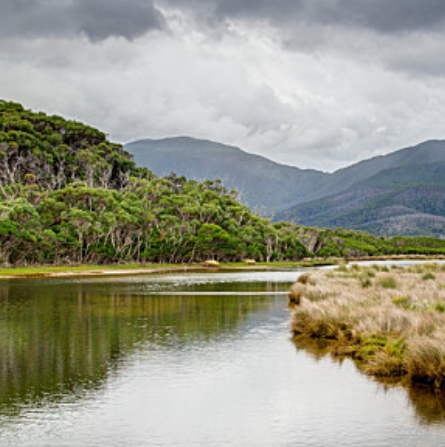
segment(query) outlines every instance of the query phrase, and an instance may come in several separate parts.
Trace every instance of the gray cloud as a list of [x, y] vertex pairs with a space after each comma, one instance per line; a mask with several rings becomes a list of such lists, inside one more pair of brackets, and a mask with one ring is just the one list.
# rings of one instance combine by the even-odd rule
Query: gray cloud
[[441, 32], [445, 23], [445, 2], [441, 0], [278, 0], [267, 0], [158, 0], [155, 5], [153, 0], [0, 0], [0, 35], [22, 37], [46, 37], [50, 36], [69, 37], [83, 34], [93, 41], [104, 40], [109, 37], [120, 36], [130, 40], [138, 37], [152, 30], [166, 29], [164, 17], [158, 8], [173, 7], [179, 10], [190, 12], [202, 26], [225, 26], [229, 20], [241, 20], [265, 22], [282, 32], [302, 25], [307, 26], [349, 27], [356, 29], [368, 29], [380, 33], [391, 34], [405, 32]]
[[445, 3], [441, 0], [297, 0], [207, 0], [203, 1], [193, 0], [164, 0], [169, 4], [180, 8], [186, 6], [196, 10], [204, 10], [215, 19], [222, 21], [229, 19], [252, 19], [265, 21], [279, 28], [286, 24], [312, 24], [337, 25], [368, 28], [379, 32], [392, 33], [400, 32], [439, 30], [439, 26], [445, 22]]
[[80, 29], [88, 36], [92, 39], [102, 40], [110, 36], [120, 36], [130, 39], [140, 36], [148, 31], [161, 28], [163, 25], [162, 15], [156, 10], [151, 1], [143, 0], [133, 0], [130, 2], [125, 2], [121, 0], [78, 0], [73, 6], [73, 11]]
[[[202, 24], [223, 25], [229, 20], [254, 20], [264, 22], [280, 30], [302, 25], [342, 26], [373, 30], [379, 33], [421, 32], [430, 32], [441, 31], [445, 21], [445, 2], [441, 0], [278, 0], [267, 0], [159, 0], [155, 3], [161, 7], [172, 7], [193, 13]], [[102, 40], [114, 36], [120, 36], [132, 40], [152, 30], [165, 29], [165, 22], [161, 12], [151, 0], [39, 0], [0, 0], [0, 35], [22, 37], [46, 37], [50, 36], [69, 37], [84, 34], [92, 41]]]
[[0, 0], [0, 97], [20, 101], [27, 107], [74, 118], [107, 131], [113, 140], [123, 142], [146, 137], [159, 138], [175, 135], [185, 135], [225, 142], [285, 163], [331, 170], [358, 160], [435, 138], [445, 138], [442, 118], [445, 113], [445, 63], [442, 56], [445, 36], [439, 25], [444, 21], [445, 3], [439, 0], [170, 0]]
[[432, 29], [439, 30], [439, 26], [445, 22], [445, 3], [441, 0], [365, 0], [361, 0], [352, 2], [345, 0], [341, 0], [342, 6], [345, 7], [349, 4], [352, 19], [357, 19], [359, 24], [384, 32], [390, 33], [404, 31], [431, 31]]
[[104, 40], [109, 37], [123, 37], [130, 40], [138, 37], [149, 31], [164, 28], [164, 21], [162, 15], [154, 6], [152, 0], [133, 0], [126, 2], [118, 0], [0, 0], [0, 35], [10, 38], [34, 38], [63, 37], [68, 38], [83, 35], [93, 41]]

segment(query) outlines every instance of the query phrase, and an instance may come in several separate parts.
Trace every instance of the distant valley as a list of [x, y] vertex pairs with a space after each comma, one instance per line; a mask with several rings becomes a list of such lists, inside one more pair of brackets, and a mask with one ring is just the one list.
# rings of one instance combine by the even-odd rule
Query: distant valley
[[340, 227], [358, 230], [364, 230], [380, 235], [430, 236], [442, 237], [445, 232], [445, 141], [429, 141], [382, 156], [363, 161], [330, 174], [314, 170], [306, 170], [273, 162], [267, 158], [247, 153], [238, 148], [209, 141], [179, 137], [160, 140], [142, 140], [126, 144], [125, 149], [132, 154], [139, 165], [149, 168], [157, 175], [164, 176], [173, 172], [199, 181], [220, 179], [227, 188], [239, 191], [241, 201], [263, 215], [279, 220], [294, 221], [303, 225], [331, 228]]

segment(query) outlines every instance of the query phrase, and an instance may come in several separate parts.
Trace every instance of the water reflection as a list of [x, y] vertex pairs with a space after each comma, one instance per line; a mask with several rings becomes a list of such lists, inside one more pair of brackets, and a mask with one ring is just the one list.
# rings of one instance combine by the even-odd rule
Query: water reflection
[[[82, 396], [86, 391], [100, 388], [108, 376], [124, 359], [137, 350], [191, 349], [195, 343], [213, 343], [237, 333], [252, 314], [268, 305], [267, 293], [287, 288], [276, 283], [243, 283], [243, 295], [232, 294], [236, 287], [235, 283], [224, 284], [184, 282], [184, 278], [175, 279], [187, 292], [168, 296], [172, 281], [163, 282], [137, 280], [129, 283], [120, 281], [88, 284], [83, 282], [53, 281], [10, 282], [0, 284], [0, 413], [11, 415], [18, 412], [23, 406], [32, 406], [38, 403]], [[211, 295], [214, 290], [225, 290], [229, 295]], [[209, 295], [189, 295], [193, 289]], [[266, 292], [264, 296], [258, 294], [262, 290]], [[164, 294], [156, 295], [160, 290]]]
[[382, 386], [357, 373], [351, 361], [332, 362], [322, 346], [294, 346], [290, 341], [286, 292], [297, 273], [250, 273], [174, 275], [162, 277], [0, 282], [0, 446], [32, 447], [82, 447], [162, 445], [263, 446], [314, 446], [327, 445], [390, 447], [403, 443], [410, 446], [435, 447], [444, 440], [443, 406], [416, 391]]
[[[436, 424], [445, 422], [445, 392], [435, 392], [426, 387], [417, 386], [406, 388], [407, 396], [409, 403], [413, 408], [417, 419], [419, 423], [429, 425]], [[315, 360], [318, 361], [328, 356], [336, 363], [341, 364], [345, 361], [351, 362], [355, 364], [356, 368], [360, 371], [360, 364], [354, 361], [349, 357], [334, 355], [330, 347], [331, 343], [327, 340], [313, 339], [302, 337], [294, 337], [292, 341], [298, 350], [302, 350]], [[369, 379], [379, 384], [382, 390], [386, 390], [392, 387], [401, 387], [402, 385], [396, 381], [386, 380], [382, 378], [369, 377]]]

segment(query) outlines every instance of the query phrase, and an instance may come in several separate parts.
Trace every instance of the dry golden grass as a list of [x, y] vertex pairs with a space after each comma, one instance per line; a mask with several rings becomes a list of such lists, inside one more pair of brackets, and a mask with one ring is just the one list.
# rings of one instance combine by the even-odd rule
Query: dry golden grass
[[445, 265], [425, 264], [406, 269], [384, 268], [378, 266], [346, 268], [342, 266], [335, 271], [311, 273], [308, 277], [295, 283], [288, 294], [293, 305], [292, 330], [295, 336], [332, 340], [331, 349], [333, 353], [350, 355], [360, 361], [360, 366], [367, 373], [383, 377], [399, 377], [413, 383], [425, 383], [437, 388], [445, 388]]
[[302, 273], [297, 279], [295, 283], [291, 288], [288, 293], [289, 300], [291, 304], [300, 304], [301, 299], [301, 295], [304, 285], [316, 285], [312, 277], [309, 273]]
[[202, 263], [202, 266], [207, 267], [219, 267], [220, 265], [221, 264], [217, 261], [213, 260], [207, 260]]

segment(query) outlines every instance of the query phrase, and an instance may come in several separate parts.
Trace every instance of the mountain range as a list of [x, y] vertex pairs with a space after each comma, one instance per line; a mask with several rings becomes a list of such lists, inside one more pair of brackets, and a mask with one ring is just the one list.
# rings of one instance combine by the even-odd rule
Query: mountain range
[[140, 140], [125, 145], [125, 149], [133, 155], [136, 163], [153, 171], [156, 175], [165, 176], [173, 172], [199, 181], [220, 179], [227, 188], [239, 191], [240, 199], [254, 210], [275, 220], [294, 221], [303, 225], [330, 228], [340, 227], [365, 231], [380, 235], [431, 236], [442, 237], [445, 232], [445, 141], [432, 140], [385, 155], [368, 159], [331, 173], [297, 168], [277, 163], [261, 156], [250, 154], [238, 148], [214, 142], [183, 137], [158, 140]]

